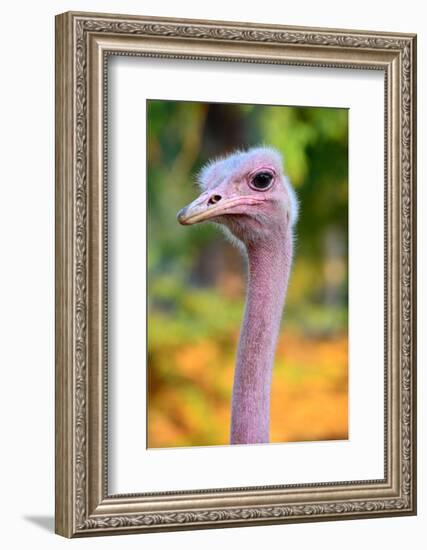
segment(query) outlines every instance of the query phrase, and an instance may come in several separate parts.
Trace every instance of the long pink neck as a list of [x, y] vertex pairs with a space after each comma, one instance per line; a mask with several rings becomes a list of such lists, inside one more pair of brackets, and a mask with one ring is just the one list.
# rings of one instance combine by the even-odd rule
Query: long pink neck
[[289, 227], [282, 234], [267, 242], [261, 242], [247, 247], [248, 259], [248, 287], [244, 319], [239, 342], [233, 390], [231, 426], [231, 444], [264, 443], [269, 442], [270, 402], [272, 371], [281, 319], [292, 259], [292, 238]]

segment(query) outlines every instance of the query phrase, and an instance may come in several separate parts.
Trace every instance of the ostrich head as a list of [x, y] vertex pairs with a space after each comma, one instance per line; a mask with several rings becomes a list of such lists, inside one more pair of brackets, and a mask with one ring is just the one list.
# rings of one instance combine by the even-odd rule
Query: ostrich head
[[178, 212], [178, 221], [183, 225], [189, 225], [208, 220], [219, 224], [234, 237], [247, 246], [266, 240], [271, 239], [287, 230], [291, 230], [296, 220], [298, 207], [294, 192], [283, 172], [283, 162], [280, 154], [275, 149], [264, 147], [257, 147], [242, 152], [238, 151], [228, 156], [209, 163], [201, 170], [198, 180], [202, 192], [197, 199]]

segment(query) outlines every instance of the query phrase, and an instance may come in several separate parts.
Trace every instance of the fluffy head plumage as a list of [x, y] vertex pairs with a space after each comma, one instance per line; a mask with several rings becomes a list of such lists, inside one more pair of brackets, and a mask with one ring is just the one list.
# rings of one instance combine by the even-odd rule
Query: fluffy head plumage
[[297, 196], [287, 176], [284, 171], [284, 162], [281, 153], [274, 147], [260, 146], [251, 148], [247, 150], [237, 150], [231, 154], [216, 158], [209, 161], [202, 167], [197, 177], [197, 181], [198, 185], [203, 192], [211, 191], [216, 188], [228, 178], [232, 173], [235, 178], [239, 173], [243, 174], [255, 170], [257, 166], [268, 165], [272, 165], [275, 169], [285, 188], [291, 204], [290, 213], [290, 222], [293, 227], [298, 220], [299, 206]]
[[282, 238], [285, 234], [288, 240], [293, 238], [293, 230], [298, 214], [298, 203], [295, 193], [284, 172], [282, 155], [275, 149], [270, 147], [256, 147], [243, 151], [239, 150], [227, 156], [213, 160], [203, 167], [198, 176], [198, 183], [202, 191], [200, 196], [178, 213], [178, 221], [185, 226], [206, 221], [215, 222], [225, 229], [226, 234], [231, 233], [234, 242], [243, 244], [246, 248], [254, 243], [262, 241], [266, 243]]

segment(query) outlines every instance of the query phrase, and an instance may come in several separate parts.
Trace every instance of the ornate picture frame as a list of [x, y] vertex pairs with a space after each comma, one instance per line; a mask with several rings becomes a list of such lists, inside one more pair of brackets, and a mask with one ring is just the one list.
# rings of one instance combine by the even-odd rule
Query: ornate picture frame
[[[229, 22], [186, 20], [70, 12], [56, 16], [56, 447], [56, 533], [69, 537], [361, 518], [416, 514], [416, 145], [416, 36], [411, 34], [304, 28]], [[108, 493], [107, 368], [106, 232], [107, 124], [107, 59], [111, 55], [253, 63], [261, 63], [383, 71], [385, 80], [384, 109], [385, 132], [384, 149], [385, 183], [385, 366], [384, 479], [189, 491], [117, 495]]]

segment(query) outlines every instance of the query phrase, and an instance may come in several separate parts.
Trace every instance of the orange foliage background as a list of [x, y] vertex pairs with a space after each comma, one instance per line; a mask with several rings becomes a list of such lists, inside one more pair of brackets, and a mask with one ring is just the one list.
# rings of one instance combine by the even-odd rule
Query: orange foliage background
[[[348, 439], [348, 377], [347, 360], [348, 344], [346, 335], [327, 340], [304, 339], [295, 331], [284, 329], [280, 335], [273, 375], [270, 438], [271, 442]], [[237, 344], [237, 333], [228, 345], [219, 345], [208, 339], [178, 347], [168, 356], [175, 366], [175, 383], [154, 389], [150, 400], [148, 430], [148, 447], [163, 447], [217, 444], [224, 445], [229, 443], [231, 393], [234, 370], [234, 355], [228, 351]]]

